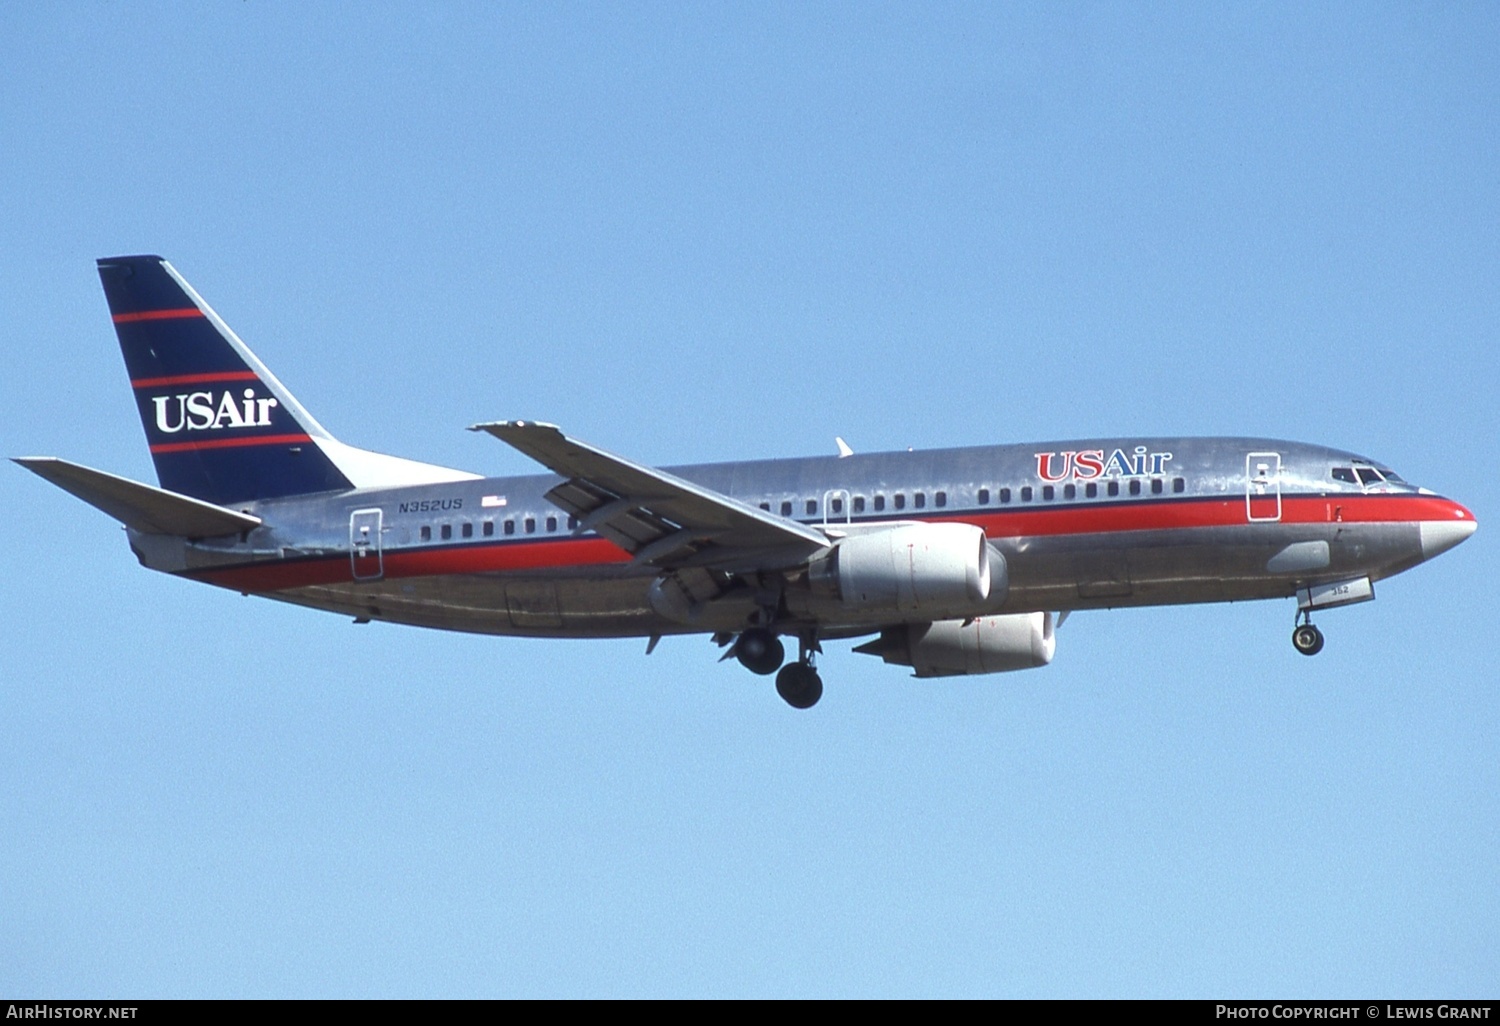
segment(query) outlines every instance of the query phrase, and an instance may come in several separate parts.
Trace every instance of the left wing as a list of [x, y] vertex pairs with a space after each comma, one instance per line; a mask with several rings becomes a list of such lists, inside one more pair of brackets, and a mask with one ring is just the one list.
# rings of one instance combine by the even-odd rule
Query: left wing
[[566, 478], [545, 497], [580, 520], [575, 534], [592, 529], [633, 555], [635, 563], [670, 569], [703, 567], [735, 572], [784, 569], [802, 564], [831, 545], [828, 538], [814, 529], [656, 469], [640, 465], [564, 435], [555, 425], [517, 421], [473, 425], [469, 430], [486, 431]]

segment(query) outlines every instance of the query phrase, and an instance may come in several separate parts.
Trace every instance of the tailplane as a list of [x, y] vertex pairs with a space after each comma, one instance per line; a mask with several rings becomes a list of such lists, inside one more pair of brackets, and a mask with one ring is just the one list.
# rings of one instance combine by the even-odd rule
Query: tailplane
[[385, 487], [472, 479], [477, 475], [357, 449], [338, 442], [302, 406], [167, 261], [156, 255], [101, 258], [98, 268], [160, 484], [165, 489], [217, 504], [368, 487]]

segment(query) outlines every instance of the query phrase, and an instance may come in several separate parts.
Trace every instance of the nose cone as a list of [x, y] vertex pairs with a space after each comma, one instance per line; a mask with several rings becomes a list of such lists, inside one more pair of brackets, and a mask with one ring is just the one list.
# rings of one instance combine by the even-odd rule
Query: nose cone
[[1449, 503], [1452, 519], [1423, 521], [1420, 525], [1420, 540], [1423, 559], [1429, 559], [1454, 547], [1472, 535], [1477, 528], [1477, 523], [1472, 513], [1457, 503]]

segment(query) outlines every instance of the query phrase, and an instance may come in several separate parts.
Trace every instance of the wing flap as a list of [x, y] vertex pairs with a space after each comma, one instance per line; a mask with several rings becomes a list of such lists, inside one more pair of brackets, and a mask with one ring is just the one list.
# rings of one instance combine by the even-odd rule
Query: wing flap
[[260, 518], [54, 457], [23, 457], [13, 459], [17, 463], [131, 528], [149, 534], [161, 534], [197, 538], [234, 534], [257, 527], [263, 522]]
[[566, 478], [546, 494], [549, 500], [580, 520], [577, 531], [594, 530], [636, 557], [636, 562], [669, 568], [682, 566], [719, 567], [736, 570], [781, 568], [801, 563], [828, 547], [828, 539], [813, 528], [773, 514], [661, 470], [640, 465], [567, 436], [552, 424], [515, 421], [478, 424], [470, 429], [491, 434]]

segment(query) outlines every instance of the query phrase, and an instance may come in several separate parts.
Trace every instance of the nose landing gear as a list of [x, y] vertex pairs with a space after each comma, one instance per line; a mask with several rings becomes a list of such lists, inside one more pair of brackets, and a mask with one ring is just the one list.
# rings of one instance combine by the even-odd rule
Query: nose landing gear
[[1325, 642], [1324, 636], [1320, 629], [1310, 622], [1310, 612], [1303, 611], [1303, 622], [1295, 626], [1292, 636], [1292, 643], [1299, 653], [1309, 656], [1315, 655], [1321, 651]]

